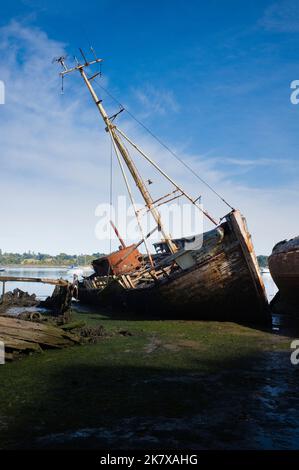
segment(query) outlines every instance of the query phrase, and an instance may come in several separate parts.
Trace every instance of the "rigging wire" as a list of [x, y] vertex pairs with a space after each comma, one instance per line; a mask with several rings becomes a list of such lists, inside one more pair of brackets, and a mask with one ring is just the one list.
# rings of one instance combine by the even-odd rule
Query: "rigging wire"
[[162, 146], [178, 161], [196, 177], [200, 181], [205, 185], [224, 203], [232, 210], [235, 208], [227, 202], [224, 197], [223, 197], [206, 181], [189, 165], [180, 157], [167, 145], [158, 137], [144, 124], [140, 120], [134, 116], [132, 112], [131, 112], [104, 87], [94, 78], [94, 81], [111, 99], [126, 111], [133, 120], [134, 120], [142, 127]]

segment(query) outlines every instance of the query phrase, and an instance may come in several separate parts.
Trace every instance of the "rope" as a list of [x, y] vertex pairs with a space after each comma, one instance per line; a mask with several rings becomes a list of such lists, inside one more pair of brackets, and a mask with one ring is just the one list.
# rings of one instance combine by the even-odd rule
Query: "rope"
[[191, 167], [171, 149], [158, 137], [146, 126], [137, 118], [121, 103], [104, 87], [96, 80], [94, 78], [94, 81], [111, 99], [125, 110], [133, 120], [134, 120], [147, 132], [162, 146], [178, 161], [196, 177], [200, 181], [205, 185], [224, 203], [232, 210], [234, 210], [233, 206], [232, 206], [206, 181]]

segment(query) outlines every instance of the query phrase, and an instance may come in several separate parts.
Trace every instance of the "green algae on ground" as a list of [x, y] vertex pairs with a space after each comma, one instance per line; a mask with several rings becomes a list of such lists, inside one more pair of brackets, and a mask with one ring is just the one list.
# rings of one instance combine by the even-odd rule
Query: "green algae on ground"
[[[289, 349], [290, 339], [252, 328], [231, 323], [167, 320], [167, 321], [112, 318], [106, 315], [76, 311], [73, 315], [74, 322], [82, 320], [89, 326], [103, 325], [108, 334], [95, 344], [88, 344], [57, 351], [49, 351], [0, 367], [1, 386], [0, 391], [0, 418], [1, 448], [34, 447], [41, 436], [67, 432], [71, 430], [103, 427], [108, 430], [124, 419], [187, 419], [210, 408], [212, 403], [218, 401], [224, 388], [227, 393], [230, 387], [233, 393], [240, 388], [239, 379], [240, 373], [247, 384], [255, 389], [263, 382], [263, 372], [246, 376], [246, 372], [277, 352], [282, 358]], [[131, 335], [118, 333], [130, 331]]]

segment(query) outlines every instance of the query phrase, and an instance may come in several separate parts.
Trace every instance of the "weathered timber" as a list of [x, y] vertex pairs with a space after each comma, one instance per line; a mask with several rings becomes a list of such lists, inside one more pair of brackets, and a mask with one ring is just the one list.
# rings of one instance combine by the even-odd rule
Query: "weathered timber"
[[53, 348], [62, 348], [80, 343], [80, 338], [64, 331], [63, 329], [40, 323], [23, 320], [7, 316], [0, 316], [0, 340], [4, 342], [5, 348], [5, 353], [18, 353], [39, 352], [44, 349]]
[[68, 285], [68, 281], [67, 281], [63, 279], [40, 278], [33, 277], [7, 276], [2, 276], [1, 274], [0, 278], [0, 282], [27, 282], [40, 283], [44, 283], [54, 285], [64, 286]]
[[[31, 342], [35, 342], [49, 348], [57, 348], [61, 347], [68, 346], [70, 342], [69, 338], [66, 338], [59, 334], [52, 334], [52, 332], [49, 333], [47, 330], [42, 331], [34, 330], [25, 330], [21, 328], [6, 326], [5, 329], [5, 334], [13, 338]], [[1, 336], [1, 329], [0, 334]]]
[[5, 344], [5, 350], [8, 351], [29, 352], [38, 352], [42, 351], [42, 349], [39, 344], [34, 342], [15, 338], [16, 337], [10, 336], [8, 332], [5, 334], [1, 332], [0, 336], [1, 342], [2, 340]]
[[52, 295], [45, 300], [40, 302], [40, 306], [51, 310], [54, 315], [65, 315], [70, 308], [72, 299], [74, 293], [75, 285], [68, 283], [65, 285], [56, 285]]
[[79, 321], [81, 320], [77, 321], [76, 321], [62, 325], [61, 328], [65, 331], [71, 331], [71, 330], [84, 327], [87, 324], [83, 321]]
[[[31, 305], [34, 306], [39, 306], [51, 310], [53, 315], [63, 315], [67, 318], [67, 313], [70, 309], [72, 298], [76, 289], [76, 285], [63, 279], [52, 279], [46, 278], [26, 277], [0, 276], [0, 281], [3, 285], [3, 291], [0, 302], [3, 306], [1, 310], [5, 309], [5, 305], [9, 304], [27, 306]], [[35, 294], [31, 295], [17, 288], [12, 292], [5, 293], [5, 284], [7, 281], [14, 282], [29, 282], [46, 283], [55, 286], [53, 293], [44, 301], [37, 301]]]

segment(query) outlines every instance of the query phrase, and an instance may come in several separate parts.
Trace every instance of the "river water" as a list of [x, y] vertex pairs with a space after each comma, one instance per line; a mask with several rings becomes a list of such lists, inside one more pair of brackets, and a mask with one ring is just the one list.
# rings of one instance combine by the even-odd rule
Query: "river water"
[[[74, 273], [78, 273], [83, 272], [80, 268], [76, 269], [73, 269], [61, 267], [51, 267], [47, 268], [43, 267], [6, 267], [4, 272], [0, 272], [0, 277], [5, 276], [32, 277], [56, 279], [61, 278], [72, 281]], [[31, 294], [35, 293], [39, 299], [44, 300], [48, 296], [52, 294], [54, 288], [53, 285], [39, 283], [25, 282], [7, 282], [5, 288], [5, 292], [11, 291], [16, 288], [20, 289]], [[88, 271], [84, 269], [84, 274], [92, 274], [92, 268]], [[1, 290], [0, 295], [2, 291], [2, 286], [0, 285]]]

